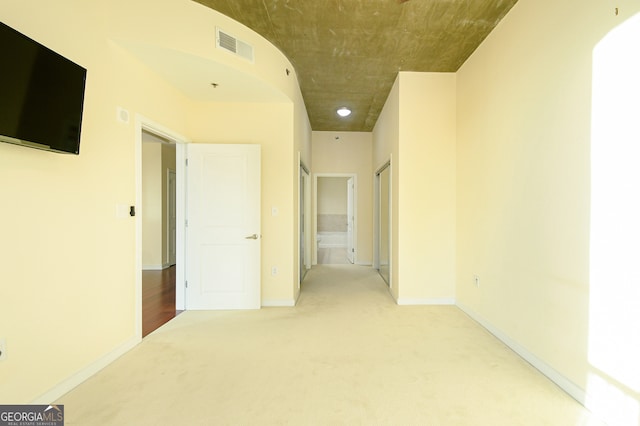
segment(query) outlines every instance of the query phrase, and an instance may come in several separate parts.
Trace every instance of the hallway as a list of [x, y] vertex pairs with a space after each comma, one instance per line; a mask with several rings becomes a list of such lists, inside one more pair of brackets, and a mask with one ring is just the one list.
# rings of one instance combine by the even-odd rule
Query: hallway
[[399, 306], [394, 303], [385, 284], [374, 269], [349, 265], [314, 266], [307, 275], [296, 308], [265, 308], [253, 311], [187, 311], [150, 335], [137, 347], [57, 401], [65, 406], [67, 425], [167, 425], [172, 424], [335, 425], [492, 425], [601, 425], [588, 411], [454, 306]]

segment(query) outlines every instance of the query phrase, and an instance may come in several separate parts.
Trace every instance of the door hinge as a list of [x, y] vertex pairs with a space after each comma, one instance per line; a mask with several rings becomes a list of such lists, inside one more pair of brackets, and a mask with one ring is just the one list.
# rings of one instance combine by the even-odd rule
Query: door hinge
[[355, 248], [352, 248], [351, 251], [354, 252], [355, 252]]
[[185, 288], [188, 288], [188, 281], [185, 280]]
[[188, 220], [185, 220], [185, 227], [188, 227]]
[[185, 159], [185, 165], [188, 166], [188, 159], [189, 158]]

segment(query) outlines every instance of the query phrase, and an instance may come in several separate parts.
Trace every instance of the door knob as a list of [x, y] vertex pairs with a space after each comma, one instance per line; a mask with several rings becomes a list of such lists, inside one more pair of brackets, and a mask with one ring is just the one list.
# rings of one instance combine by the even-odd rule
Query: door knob
[[250, 239], [257, 240], [259, 238], [257, 234], [253, 234], [244, 238], [246, 239]]

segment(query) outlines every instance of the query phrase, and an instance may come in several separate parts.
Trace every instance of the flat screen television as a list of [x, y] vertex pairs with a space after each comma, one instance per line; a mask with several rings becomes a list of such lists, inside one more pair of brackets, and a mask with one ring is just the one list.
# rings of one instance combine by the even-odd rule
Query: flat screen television
[[63, 153], [79, 154], [79, 150], [86, 76], [86, 69], [6, 25], [0, 21], [0, 57], [2, 61], [0, 68], [0, 141]]

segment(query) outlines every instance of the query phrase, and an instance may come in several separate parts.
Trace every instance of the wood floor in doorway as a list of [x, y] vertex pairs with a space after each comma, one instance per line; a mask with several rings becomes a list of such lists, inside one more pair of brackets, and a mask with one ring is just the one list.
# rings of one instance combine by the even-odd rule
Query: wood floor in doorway
[[175, 265], [161, 270], [142, 270], [142, 336], [146, 336], [173, 318], [181, 312], [175, 309], [175, 299], [176, 295], [175, 291], [176, 269]]

